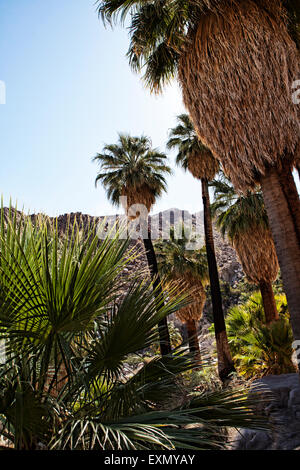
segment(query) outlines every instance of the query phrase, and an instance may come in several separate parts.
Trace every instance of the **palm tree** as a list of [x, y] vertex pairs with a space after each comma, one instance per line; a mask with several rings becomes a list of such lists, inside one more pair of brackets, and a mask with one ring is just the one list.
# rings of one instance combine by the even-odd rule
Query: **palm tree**
[[158, 92], [174, 77], [178, 77], [185, 103], [200, 139], [220, 162], [237, 190], [247, 191], [257, 184], [261, 185], [287, 296], [295, 340], [300, 340], [300, 203], [292, 172], [292, 168], [300, 145], [299, 106], [295, 106], [291, 97], [291, 83], [299, 78], [300, 13], [298, 0], [246, 0], [242, 2], [222, 0], [199, 0], [195, 2], [184, 0], [179, 2], [154, 0], [147, 2], [139, 0], [129, 4], [126, 0], [99, 0], [99, 13], [105, 23], [111, 24], [119, 19], [123, 22], [129, 13], [131, 20], [129, 31], [131, 41], [128, 53], [129, 63], [135, 71], [144, 71], [144, 81], [151, 91]]
[[208, 280], [208, 270], [206, 253], [203, 249], [197, 250], [188, 250], [189, 239], [183, 226], [181, 228], [181, 238], [176, 237], [176, 232], [173, 227], [170, 232], [170, 239], [157, 242], [155, 246], [158, 262], [159, 271], [164, 277], [169, 278], [188, 289], [192, 302], [188, 305], [180, 309], [176, 314], [180, 321], [186, 324], [190, 349], [200, 364], [201, 356], [198, 338], [198, 330], [197, 325], [199, 320], [201, 319], [206, 299], [206, 295], [204, 287]]
[[183, 114], [178, 117], [178, 125], [171, 130], [169, 139], [167, 145], [170, 149], [175, 148], [178, 152], [176, 158], [176, 163], [186, 170], [188, 169], [194, 177], [201, 181], [204, 212], [205, 242], [208, 262], [213, 312], [218, 359], [219, 377], [224, 381], [234, 369], [233, 363], [228, 342], [224, 317], [217, 264], [216, 260], [214, 242], [212, 222], [210, 208], [210, 200], [208, 186], [208, 182], [214, 178], [219, 169], [219, 162], [214, 157], [208, 148], [201, 143], [197, 136], [192, 122], [187, 114]]
[[237, 194], [230, 182], [224, 177], [210, 183], [214, 188], [215, 200], [212, 206], [212, 212], [216, 219], [217, 226], [219, 227], [224, 237], [226, 233], [236, 250], [244, 271], [249, 281], [259, 286], [261, 293], [264, 307], [266, 323], [269, 324], [273, 321], [279, 319], [272, 284], [277, 278], [279, 267], [276, 252], [265, 209], [262, 195], [260, 191], [250, 192], [247, 195]]
[[[157, 199], [167, 188], [165, 176], [171, 173], [171, 169], [166, 163], [166, 155], [153, 148], [150, 139], [146, 137], [133, 137], [120, 133], [118, 143], [104, 146], [103, 153], [97, 155], [93, 160], [99, 164], [99, 170], [96, 180], [96, 185], [100, 180], [107, 192], [108, 199], [115, 205], [123, 204], [127, 215], [130, 219], [140, 216], [141, 231], [155, 294], [159, 292], [161, 283], [158, 271], [157, 262], [151, 236], [151, 230], [146, 216], [140, 212], [132, 211], [132, 207], [136, 205], [143, 205], [149, 212]], [[162, 355], [170, 353], [171, 346], [167, 320], [163, 319], [159, 326], [161, 337], [160, 347]], [[128, 198], [124, 205], [124, 196]]]
[[[121, 240], [118, 233], [99, 242], [96, 227], [91, 225], [84, 234], [77, 224], [68, 226], [67, 236], [60, 238], [54, 224], [42, 218], [33, 222], [25, 216], [18, 217], [11, 212], [5, 221], [3, 208], [1, 212], [0, 243], [1, 250], [0, 265], [0, 340], [5, 339], [6, 349], [5, 360], [0, 363], [0, 436], [9, 440], [17, 450], [35, 449], [38, 443], [49, 449], [89, 450], [168, 449], [182, 448], [207, 449], [225, 447], [226, 438], [221, 438], [224, 426], [258, 428], [263, 426], [263, 419], [255, 416], [255, 402], [240, 390], [230, 390], [199, 396], [190, 396], [184, 405], [177, 406], [174, 399], [181, 391], [179, 380], [183, 373], [196, 367], [188, 351], [180, 349], [169, 356], [155, 357], [128, 376], [124, 367], [132, 354], [150, 346], [158, 340], [156, 324], [185, 305], [186, 296], [172, 292], [172, 299], [162, 301], [158, 310], [149, 282], [128, 278], [127, 291], [120, 299], [120, 274], [135, 253], [128, 254], [129, 240]], [[62, 363], [65, 367], [65, 385], [57, 387]], [[59, 394], [51, 394], [55, 387]], [[45, 381], [51, 375], [51, 383]], [[167, 396], [169, 406], [164, 405]]]

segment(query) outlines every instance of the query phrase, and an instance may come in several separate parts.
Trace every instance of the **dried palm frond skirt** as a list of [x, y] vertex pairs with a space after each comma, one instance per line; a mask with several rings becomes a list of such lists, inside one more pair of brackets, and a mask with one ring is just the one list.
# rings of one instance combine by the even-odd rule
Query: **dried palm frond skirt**
[[274, 282], [277, 277], [279, 269], [278, 260], [274, 243], [270, 230], [262, 227], [258, 227], [244, 234], [235, 237], [233, 243], [244, 271], [249, 281], [255, 284], [259, 284], [261, 282]]
[[245, 0], [240, 2], [230, 1], [222, 3], [222, 14], [218, 9], [202, 16], [195, 30], [189, 32], [189, 39], [179, 61], [179, 77], [185, 103], [200, 139], [222, 163], [225, 172], [231, 179], [236, 189], [243, 191], [254, 186], [271, 166], [280, 167], [284, 161], [293, 166], [294, 154], [300, 140], [300, 105], [294, 105], [292, 97], [292, 86], [294, 81], [300, 79], [300, 56], [295, 43], [289, 35], [284, 11], [279, 0], [257, 1]]
[[188, 168], [191, 173], [195, 178], [200, 179], [206, 179], [210, 181], [214, 178], [219, 169], [219, 161], [214, 157], [210, 151], [205, 152], [200, 152], [199, 154], [195, 153], [189, 156], [188, 161]]
[[178, 278], [176, 279], [180, 285], [181, 289], [183, 288], [188, 291], [191, 299], [191, 303], [188, 306], [184, 307], [177, 312], [176, 313], [177, 318], [181, 321], [184, 322], [191, 320], [199, 321], [202, 316], [203, 310], [206, 300], [206, 295], [205, 290], [201, 281], [190, 276], [186, 276], [183, 278]]
[[141, 215], [146, 215], [146, 212], [150, 212], [151, 208], [155, 202], [155, 197], [153, 193], [146, 184], [138, 188], [124, 188], [121, 195], [127, 197], [127, 200], [122, 201], [122, 205], [127, 215], [130, 220], [134, 220]]

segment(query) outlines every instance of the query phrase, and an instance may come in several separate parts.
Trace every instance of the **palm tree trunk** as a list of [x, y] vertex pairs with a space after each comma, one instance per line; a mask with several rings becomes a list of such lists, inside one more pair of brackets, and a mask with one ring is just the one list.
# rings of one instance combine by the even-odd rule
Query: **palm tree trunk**
[[[145, 249], [151, 278], [153, 283], [154, 294], [157, 299], [162, 297], [162, 292], [160, 276], [159, 275], [157, 261], [151, 237], [151, 232], [149, 227], [147, 231], [148, 237], [143, 239]], [[167, 320], [165, 317], [159, 324], [160, 346], [161, 354], [164, 355], [171, 353], [171, 344], [168, 326]]]
[[201, 353], [198, 338], [198, 334], [196, 322], [195, 320], [188, 320], [190, 321], [186, 321], [186, 323], [188, 338], [190, 351], [194, 356], [196, 361], [200, 364], [201, 362]]
[[[274, 168], [268, 170], [267, 174], [262, 178], [261, 183], [265, 203], [274, 240], [283, 280], [284, 287], [287, 297], [293, 332], [295, 341], [300, 341], [300, 247], [295, 219], [294, 215], [296, 211], [296, 208], [291, 209], [291, 201], [287, 201], [287, 195], [282, 186], [282, 181], [279, 172]], [[296, 203], [295, 199], [292, 204], [299, 204], [299, 199]]]
[[289, 210], [292, 215], [297, 234], [299, 246], [300, 246], [300, 203], [299, 196], [293, 175], [292, 170], [291, 172], [290, 166], [285, 166], [280, 173], [280, 183], [289, 207]]
[[273, 322], [274, 321], [279, 319], [279, 316], [277, 308], [273, 289], [272, 284], [271, 282], [267, 282], [261, 281], [259, 285], [262, 297], [263, 304], [265, 315], [266, 323], [267, 325]]
[[223, 310], [218, 271], [215, 253], [213, 233], [212, 222], [210, 207], [210, 200], [209, 196], [208, 183], [207, 179], [202, 179], [202, 194], [204, 210], [204, 216], [205, 238], [209, 272], [214, 324], [217, 350], [218, 360], [218, 366], [219, 376], [222, 381], [224, 381], [228, 378], [229, 374], [235, 370], [229, 347]]

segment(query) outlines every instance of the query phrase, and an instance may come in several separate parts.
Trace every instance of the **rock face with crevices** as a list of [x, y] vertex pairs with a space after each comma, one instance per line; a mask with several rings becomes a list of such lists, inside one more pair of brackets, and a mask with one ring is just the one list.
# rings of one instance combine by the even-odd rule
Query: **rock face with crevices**
[[[169, 227], [178, 227], [184, 221], [185, 226], [196, 227], [197, 235], [200, 240], [200, 244], [204, 245], [204, 232], [203, 213], [190, 214], [190, 212], [174, 208], [150, 216], [151, 226], [153, 230], [153, 237], [154, 241], [157, 236], [168, 237]], [[215, 227], [214, 232], [216, 255], [221, 279], [228, 284], [233, 287], [244, 277], [244, 274], [234, 249], [221, 235]], [[56, 217], [58, 233], [63, 235], [67, 230], [68, 226], [72, 226], [75, 220], [81, 223], [85, 228], [90, 224], [107, 224], [111, 225], [115, 224], [122, 226], [126, 219], [125, 215], [99, 216], [95, 217], [78, 212], [74, 213], [67, 213]], [[132, 240], [130, 247], [136, 246], [141, 256], [131, 265], [132, 269], [143, 268], [147, 270], [147, 262], [143, 244], [140, 240]], [[33, 222], [38, 217], [38, 213], [29, 215]], [[7, 218], [9, 213], [9, 208], [4, 208], [4, 214]], [[21, 217], [22, 213], [17, 210], [17, 217]], [[49, 217], [49, 221], [53, 222], [55, 218]], [[11, 212], [15, 213], [14, 208]]]
[[[260, 411], [266, 416], [266, 420], [270, 423], [270, 430], [266, 431], [254, 431], [245, 429], [236, 434], [234, 441], [231, 448], [235, 450], [300, 450], [300, 378], [298, 374], [284, 374], [276, 376], [268, 376], [262, 379], [254, 381], [252, 385], [252, 391], [265, 399], [260, 406]], [[272, 396], [270, 398], [270, 391]]]

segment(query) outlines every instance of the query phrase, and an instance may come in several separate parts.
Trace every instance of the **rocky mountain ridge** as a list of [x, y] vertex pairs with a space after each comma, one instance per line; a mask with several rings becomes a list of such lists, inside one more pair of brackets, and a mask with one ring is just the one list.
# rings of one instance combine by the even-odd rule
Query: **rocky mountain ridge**
[[[167, 239], [170, 227], [179, 227], [183, 220], [186, 227], [193, 227], [196, 231], [200, 246], [204, 244], [204, 233], [203, 212], [193, 213], [175, 208], [148, 216], [152, 231], [152, 237], [154, 240], [159, 237]], [[220, 271], [220, 276], [223, 281], [233, 287], [244, 277], [243, 272], [235, 251], [228, 241], [224, 240], [215, 226], [214, 230], [215, 246], [218, 266]], [[76, 221], [86, 227], [90, 224], [102, 224], [107, 226], [115, 224], [122, 226], [126, 221], [126, 216], [117, 214], [108, 216], [92, 216], [79, 212], [62, 214], [57, 217], [49, 217], [50, 221], [57, 221], [58, 232], [62, 234], [66, 232], [68, 225], [72, 225]], [[140, 257], [133, 263], [132, 268], [143, 268], [147, 269], [146, 257], [143, 244], [140, 240], [132, 240], [131, 246], [136, 245], [140, 253]], [[33, 222], [38, 216], [43, 214], [27, 214]], [[9, 209], [4, 207], [4, 214], [8, 217]], [[17, 215], [21, 216], [22, 212], [17, 211]]]

